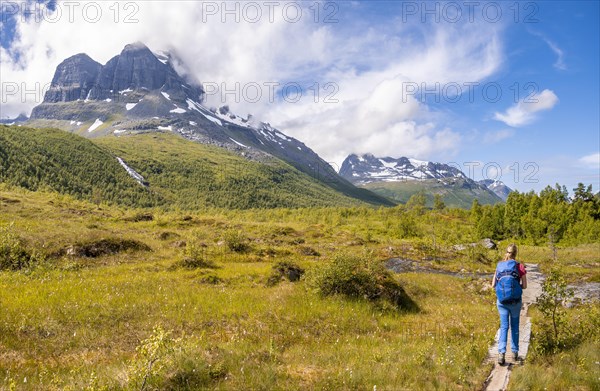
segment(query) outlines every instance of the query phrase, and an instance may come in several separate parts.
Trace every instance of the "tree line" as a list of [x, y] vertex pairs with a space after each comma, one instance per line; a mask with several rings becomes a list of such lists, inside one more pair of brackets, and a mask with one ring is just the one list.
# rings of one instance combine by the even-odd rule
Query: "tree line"
[[567, 243], [598, 243], [600, 236], [600, 194], [593, 194], [591, 185], [586, 186], [580, 182], [577, 187], [573, 189], [573, 197], [570, 197], [567, 188], [558, 184], [554, 187], [548, 186], [538, 193], [532, 192], [523, 193], [516, 191], [510, 193], [506, 202], [501, 204], [481, 206], [475, 199], [471, 208], [470, 217], [476, 228], [477, 235], [482, 238], [487, 237], [499, 240], [512, 238], [527, 241], [533, 244], [566, 242]]

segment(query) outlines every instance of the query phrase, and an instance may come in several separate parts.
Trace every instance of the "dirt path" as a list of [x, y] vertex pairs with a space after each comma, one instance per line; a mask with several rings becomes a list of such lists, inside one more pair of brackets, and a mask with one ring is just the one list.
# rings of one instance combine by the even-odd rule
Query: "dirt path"
[[[523, 306], [520, 315], [519, 346], [519, 357], [525, 359], [528, 351], [531, 332], [531, 320], [527, 315], [529, 306], [534, 303], [542, 292], [542, 285], [544, 278], [540, 272], [537, 264], [526, 264], [527, 270], [527, 277], [528, 287], [523, 292]], [[499, 329], [496, 336], [494, 345], [489, 349], [488, 362], [494, 362], [494, 367], [485, 383], [484, 388], [485, 391], [503, 391], [507, 388], [511, 371], [514, 364], [511, 353], [506, 355], [506, 364], [502, 366], [497, 363]], [[509, 333], [507, 346], [510, 346], [510, 331]]]

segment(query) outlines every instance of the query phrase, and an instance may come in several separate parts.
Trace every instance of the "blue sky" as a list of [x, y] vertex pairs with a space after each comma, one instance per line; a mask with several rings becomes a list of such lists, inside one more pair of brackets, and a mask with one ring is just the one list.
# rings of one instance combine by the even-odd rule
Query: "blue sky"
[[[38, 83], [48, 83], [59, 61], [83, 51], [104, 64], [126, 44], [140, 39], [153, 50], [173, 50], [186, 64], [190, 79], [231, 87], [234, 83], [297, 83], [305, 88], [317, 85], [320, 93], [316, 101], [307, 88], [299, 103], [284, 100], [280, 91], [275, 101], [262, 100], [256, 104], [243, 98], [230, 101], [219, 94], [209, 97], [208, 104], [228, 104], [239, 114], [251, 113], [304, 142], [327, 160], [339, 165], [349, 153], [373, 153], [380, 156], [407, 156], [425, 160], [457, 163], [468, 175], [471, 164], [475, 179], [482, 179], [482, 167], [499, 167], [502, 173], [487, 172], [520, 191], [537, 190], [558, 182], [570, 189], [581, 181], [600, 191], [600, 146], [599, 93], [600, 13], [598, 1], [481, 2], [471, 10], [467, 2], [404, 2], [398, 1], [296, 2], [278, 3], [271, 21], [264, 14], [258, 23], [249, 23], [243, 11], [238, 22], [227, 16], [222, 20], [222, 8], [207, 16], [207, 2], [179, 1], [136, 2], [134, 9], [121, 9], [117, 19], [107, 3], [102, 3], [103, 18], [92, 21], [81, 16], [81, 6], [69, 21], [60, 2], [50, 2], [46, 15], [63, 15], [52, 22], [15, 15], [2, 14], [0, 59], [2, 83], [12, 82], [30, 90]], [[39, 103], [40, 98], [5, 96], [4, 88], [0, 117], [15, 116]], [[284, 6], [291, 3], [302, 8], [304, 16], [293, 23], [281, 16]], [[484, 96], [484, 85], [489, 93], [501, 91], [500, 99]], [[457, 97], [449, 93], [457, 84], [464, 93]], [[128, 11], [133, 13], [135, 23], [124, 23]], [[423, 86], [431, 90], [425, 97], [418, 95]], [[324, 100], [328, 91], [333, 91], [334, 102]], [[244, 3], [227, 2], [241, 10]], [[413, 94], [406, 88], [419, 86]]]

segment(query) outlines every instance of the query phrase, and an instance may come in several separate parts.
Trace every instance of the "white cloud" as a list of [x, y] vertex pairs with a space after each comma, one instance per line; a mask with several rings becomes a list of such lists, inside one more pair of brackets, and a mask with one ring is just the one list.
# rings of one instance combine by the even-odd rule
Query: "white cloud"
[[[153, 50], [169, 50], [175, 52], [187, 66], [189, 75], [201, 82], [234, 88], [236, 82], [243, 86], [253, 82], [263, 86], [265, 82], [297, 82], [306, 87], [318, 85], [321, 89], [316, 103], [314, 92], [308, 89], [297, 104], [279, 100], [269, 103], [268, 88], [264, 88], [262, 100], [252, 103], [229, 95], [227, 101], [233, 111], [243, 115], [250, 112], [304, 142], [327, 159], [339, 161], [352, 152], [369, 152], [394, 156], [405, 155], [422, 158], [454, 154], [460, 147], [461, 135], [439, 121], [439, 116], [415, 97], [403, 94], [404, 83], [451, 83], [479, 82], [494, 74], [502, 64], [502, 45], [499, 35], [501, 23], [437, 23], [429, 25], [400, 23], [393, 19], [370, 24], [365, 28], [356, 28], [356, 21], [364, 24], [365, 20], [341, 20], [336, 24], [315, 23], [310, 12], [297, 23], [290, 23], [282, 18], [281, 6], [277, 8], [272, 23], [265, 9], [259, 23], [236, 22], [228, 15], [226, 24], [221, 22], [221, 14], [210, 16], [203, 12], [203, 3], [190, 1], [150, 1], [133, 3], [139, 8], [123, 9], [123, 2], [116, 23], [113, 2], [94, 2], [102, 6], [102, 18], [93, 24], [82, 17], [83, 2], [75, 9], [73, 22], [69, 20], [66, 7], [62, 6], [63, 16], [54, 22], [19, 21], [17, 28], [18, 39], [9, 51], [0, 48], [2, 78], [21, 86], [21, 93], [10, 97], [3, 105], [2, 116], [28, 112], [43, 98], [41, 90], [36, 99], [22, 93], [51, 81], [56, 66], [64, 59], [78, 53], [84, 52], [104, 64], [128, 43], [142, 40]], [[134, 11], [138, 23], [124, 23], [124, 18]], [[325, 97], [336, 87], [337, 91], [332, 97], [338, 103], [326, 102]], [[208, 100], [215, 105], [223, 104], [221, 97], [215, 95]], [[20, 53], [20, 61], [14, 61], [14, 53]], [[223, 2], [209, 2], [222, 8]], [[339, 3], [341, 9], [348, 3]]]
[[580, 164], [588, 168], [592, 169], [596, 169], [600, 170], [600, 152], [599, 152], [581, 157], [578, 161]]
[[553, 91], [546, 89], [540, 93], [526, 98], [507, 110], [505, 113], [495, 112], [494, 119], [501, 121], [512, 127], [519, 127], [531, 123], [536, 118], [535, 114], [538, 112], [552, 109], [558, 102], [558, 98]]
[[553, 65], [556, 69], [563, 70], [567, 70], [567, 65], [565, 64], [564, 57], [565, 57], [564, 52], [558, 45], [549, 39], [543, 34], [539, 32], [535, 31], [529, 31], [534, 35], [542, 39], [555, 54], [558, 57]]
[[555, 63], [553, 65], [554, 67], [560, 70], [567, 70], [567, 67], [564, 61], [564, 53], [562, 49], [560, 48], [554, 43], [548, 40], [546, 40], [546, 42], [553, 52], [557, 55], [557, 59]]
[[486, 144], [494, 144], [503, 140], [511, 137], [514, 136], [515, 132], [513, 129], [502, 129], [502, 130], [486, 132], [483, 136], [483, 142]]

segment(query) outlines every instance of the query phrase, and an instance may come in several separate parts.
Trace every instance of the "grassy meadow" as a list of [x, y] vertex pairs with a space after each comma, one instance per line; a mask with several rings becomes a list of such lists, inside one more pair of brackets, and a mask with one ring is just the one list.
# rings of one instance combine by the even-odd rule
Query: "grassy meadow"
[[[0, 224], [33, 253], [35, 260], [20, 270], [0, 270], [0, 389], [112, 390], [121, 389], [392, 389], [476, 389], [482, 385], [491, 367], [483, 362], [498, 325], [493, 292], [485, 287], [489, 281], [438, 274], [409, 273], [393, 275], [419, 309], [401, 309], [384, 302], [319, 294], [310, 283], [310, 276], [338, 253], [356, 254], [376, 263], [392, 257], [405, 257], [440, 270], [490, 272], [501, 253], [478, 246], [457, 252], [451, 245], [475, 240], [467, 212], [452, 210], [433, 213], [398, 208], [337, 208], [242, 210], [207, 209], [197, 213], [128, 209], [88, 203], [52, 193], [32, 192], [2, 185], [0, 192]], [[569, 254], [567, 265], [574, 275], [592, 278], [597, 272], [597, 255], [592, 244], [557, 250]], [[296, 282], [269, 283], [275, 265], [284, 260], [306, 270], [305, 277]], [[523, 246], [521, 257], [550, 266], [553, 251], [543, 247]], [[88, 256], [80, 249], [102, 249], [101, 244], [125, 239], [143, 246], [124, 251], [108, 246], [107, 254]], [[183, 262], [191, 252], [200, 263]]]

